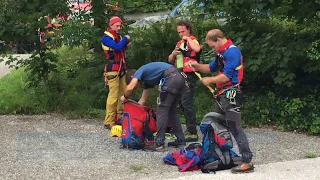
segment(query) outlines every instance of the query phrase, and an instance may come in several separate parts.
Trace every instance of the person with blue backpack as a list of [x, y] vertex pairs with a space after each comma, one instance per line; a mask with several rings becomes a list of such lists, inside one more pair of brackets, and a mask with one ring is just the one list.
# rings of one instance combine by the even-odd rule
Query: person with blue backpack
[[178, 148], [186, 146], [184, 134], [182, 130], [182, 126], [177, 113], [177, 106], [180, 101], [186, 85], [185, 78], [173, 65], [163, 62], [151, 62], [140, 67], [133, 75], [131, 80], [126, 89], [124, 95], [120, 99], [122, 102], [126, 102], [133, 90], [142, 83], [143, 89], [142, 95], [138, 103], [145, 106], [150, 93], [150, 88], [152, 88], [159, 85], [159, 96], [157, 100], [158, 106], [157, 105], [156, 116], [157, 132], [154, 144], [146, 145], [144, 149], [147, 151], [165, 152], [165, 134], [169, 123], [173, 129], [173, 133], [176, 137], [176, 140], [168, 143], [168, 146]]
[[240, 107], [242, 103], [242, 95], [240, 87], [240, 84], [243, 78], [244, 69], [243, 66], [243, 58], [239, 49], [235, 46], [231, 40], [226, 38], [221, 30], [217, 29], [211, 29], [206, 36], [206, 42], [217, 54], [214, 60], [207, 64], [200, 64], [196, 62], [187, 62], [190, 67], [194, 68], [194, 71], [198, 71], [204, 73], [209, 73], [218, 71], [218, 75], [211, 77], [205, 77], [200, 80], [206, 86], [215, 83], [217, 88], [216, 93], [214, 96], [217, 100], [216, 107], [216, 112], [220, 114], [225, 115], [228, 128], [235, 138], [237, 142], [242, 159], [242, 164], [232, 168], [232, 173], [252, 172], [254, 168], [252, 161], [252, 155], [246, 135], [241, 126], [241, 114]]

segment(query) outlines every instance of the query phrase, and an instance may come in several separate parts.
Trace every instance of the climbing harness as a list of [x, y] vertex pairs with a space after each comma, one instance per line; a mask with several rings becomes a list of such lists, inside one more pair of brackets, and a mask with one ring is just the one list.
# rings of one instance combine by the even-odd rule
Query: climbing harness
[[184, 72], [180, 72], [180, 74], [184, 77], [185, 81], [185, 86], [187, 87], [187, 91], [191, 91], [190, 90], [189, 88], [190, 88], [189, 84], [187, 80], [188, 77], [187, 76]]
[[229, 100], [230, 104], [236, 105], [236, 103], [235, 98], [237, 93], [236, 89], [231, 89], [227, 91], [226, 92], [226, 96]]

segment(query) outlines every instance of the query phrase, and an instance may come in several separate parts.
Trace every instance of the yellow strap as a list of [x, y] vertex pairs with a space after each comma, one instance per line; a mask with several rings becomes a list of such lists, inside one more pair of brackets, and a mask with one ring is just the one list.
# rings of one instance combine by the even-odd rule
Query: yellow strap
[[[208, 86], [207, 87], [213, 95], [214, 92], [214, 89], [212, 87]], [[198, 72], [194, 72], [198, 77], [201, 81], [202, 78], [201, 76]]]
[[114, 37], [110, 32], [106, 31], [105, 30], [104, 34], [109, 36], [110, 37], [114, 40], [116, 39]]
[[237, 65], [236, 70], [240, 70], [243, 66], [242, 64], [238, 66]]

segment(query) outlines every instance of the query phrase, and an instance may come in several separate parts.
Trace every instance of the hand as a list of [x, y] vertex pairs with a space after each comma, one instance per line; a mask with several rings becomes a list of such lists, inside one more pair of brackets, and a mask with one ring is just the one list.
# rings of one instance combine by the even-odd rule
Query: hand
[[131, 46], [131, 42], [130, 42], [129, 43], [128, 42], [126, 46], [127, 48]]
[[125, 35], [125, 37], [129, 40], [130, 40], [130, 36], [129, 35]]
[[188, 67], [192, 68], [193, 71], [196, 71], [194, 67], [194, 65], [195, 67], [198, 63], [194, 61], [189, 61], [185, 63], [184, 66], [188, 66]]
[[137, 102], [141, 105], [144, 106], [145, 106], [145, 104], [146, 102], [141, 99]]
[[175, 48], [172, 53], [175, 57], [176, 56], [182, 53], [181, 52], [180, 50], [179, 52], [179, 48]]
[[188, 36], [184, 36], [183, 35], [182, 40], [188, 40], [189, 37]]
[[210, 86], [211, 83], [213, 83], [211, 77], [203, 77], [200, 81], [206, 86]]
[[120, 97], [120, 101], [123, 102], [127, 102], [128, 101], [127, 98], [124, 97], [124, 95]]

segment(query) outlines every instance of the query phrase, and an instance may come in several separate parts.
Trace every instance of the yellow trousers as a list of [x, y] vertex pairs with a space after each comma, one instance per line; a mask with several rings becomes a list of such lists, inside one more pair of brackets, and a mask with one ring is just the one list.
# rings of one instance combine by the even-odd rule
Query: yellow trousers
[[117, 118], [121, 118], [122, 117], [123, 109], [123, 105], [121, 101], [120, 102], [120, 97], [124, 94], [127, 84], [126, 85], [126, 80], [125, 76], [121, 77], [117, 76], [118, 73], [117, 71], [106, 72], [106, 76], [116, 76], [112, 79], [108, 79], [109, 92], [108, 95], [106, 103], [106, 115], [105, 119], [104, 124], [113, 124], [114, 122], [115, 117], [117, 114]]

